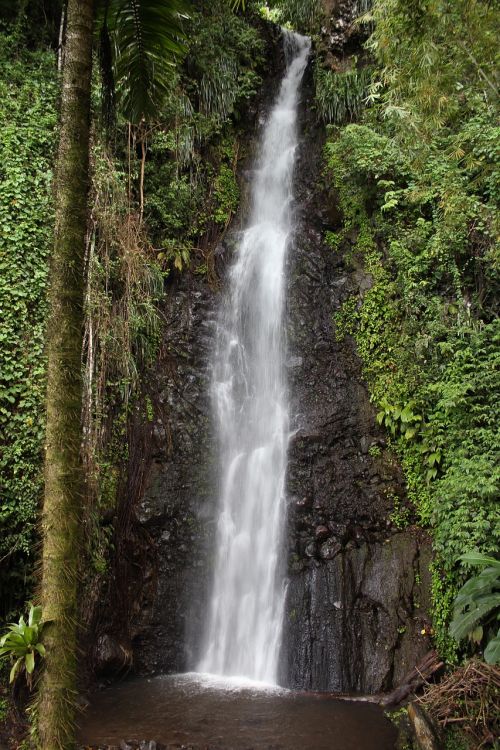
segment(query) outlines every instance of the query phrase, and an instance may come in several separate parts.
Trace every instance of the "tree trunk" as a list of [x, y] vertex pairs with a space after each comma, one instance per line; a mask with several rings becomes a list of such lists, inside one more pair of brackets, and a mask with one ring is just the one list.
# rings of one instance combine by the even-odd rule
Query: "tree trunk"
[[67, 29], [62, 80], [60, 136], [55, 187], [56, 227], [50, 279], [50, 314], [47, 337], [48, 370], [44, 508], [42, 518], [43, 548], [41, 597], [43, 618], [47, 623], [43, 637], [47, 651], [44, 670], [40, 681], [37, 709], [37, 724], [40, 747], [44, 750], [68, 750], [74, 746], [75, 697], [77, 656], [76, 649], [78, 574], [81, 529], [80, 524], [83, 490], [83, 475], [80, 456], [82, 392], [81, 358], [83, 329], [84, 263], [89, 171], [89, 135], [92, 46], [93, 0], [69, 0], [67, 10]]

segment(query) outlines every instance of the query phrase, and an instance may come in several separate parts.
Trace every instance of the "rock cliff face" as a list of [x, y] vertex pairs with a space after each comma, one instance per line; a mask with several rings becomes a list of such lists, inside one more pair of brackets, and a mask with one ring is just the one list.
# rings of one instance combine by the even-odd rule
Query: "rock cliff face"
[[296, 687], [329, 690], [381, 691], [398, 682], [429, 646], [421, 632], [426, 626], [426, 600], [429, 554], [425, 541], [413, 530], [397, 531], [390, 519], [395, 503], [405, 505], [402, 475], [396, 460], [386, 448], [383, 432], [378, 428], [352, 340], [336, 342], [333, 315], [348, 295], [368, 289], [372, 280], [363, 271], [346, 262], [344, 253], [333, 250], [322, 241], [326, 230], [337, 231], [342, 227], [334, 195], [321, 178], [323, 135], [308, 104], [312, 97], [311, 82], [306, 81], [301, 126], [304, 135], [297, 165], [296, 194], [299, 210], [298, 226], [289, 256], [288, 333], [289, 351], [288, 366], [294, 434], [290, 444], [287, 488], [289, 504], [289, 577], [283, 655], [283, 683]]
[[[398, 530], [390, 520], [396, 498], [404, 504], [404, 489], [399, 465], [388, 451], [362, 379], [360, 364], [351, 339], [336, 342], [333, 315], [347, 295], [370, 286], [370, 279], [323, 242], [325, 230], [338, 230], [342, 223], [333, 195], [321, 181], [323, 135], [312, 110], [312, 76], [309, 70], [304, 84], [300, 126], [303, 134], [296, 174], [297, 226], [288, 261], [288, 374], [294, 431], [289, 449], [287, 539], [289, 577], [282, 651], [282, 683], [291, 687], [322, 690], [374, 692], [392, 687], [429, 647], [425, 636], [429, 553], [427, 542], [415, 529]], [[152, 450], [141, 495], [135, 502], [135, 522], [149, 539], [150, 553], [128, 594], [135, 600], [130, 646], [137, 672], [179, 671], [193, 667], [203, 626], [211, 567], [216, 511], [216, 478], [214, 474], [214, 438], [210, 414], [210, 371], [218, 293], [205, 280], [185, 274], [170, 288], [163, 312], [165, 321], [163, 353], [152, 392], [156, 410]], [[230, 239], [217, 249], [217, 262], [222, 278], [232, 255]]]

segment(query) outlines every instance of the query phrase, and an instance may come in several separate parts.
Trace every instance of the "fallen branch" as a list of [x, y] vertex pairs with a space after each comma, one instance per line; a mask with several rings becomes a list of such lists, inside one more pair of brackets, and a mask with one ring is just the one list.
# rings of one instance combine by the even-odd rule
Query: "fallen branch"
[[[409, 672], [405, 676], [397, 687], [389, 693], [383, 693], [368, 695], [356, 695], [341, 693], [316, 693], [317, 697], [328, 698], [353, 702], [365, 702], [377, 704], [386, 707], [396, 707], [423, 686], [426, 685], [431, 677], [444, 666], [436, 651], [432, 650], [426, 654], [420, 662]], [[311, 696], [311, 692], [307, 691], [307, 695]]]

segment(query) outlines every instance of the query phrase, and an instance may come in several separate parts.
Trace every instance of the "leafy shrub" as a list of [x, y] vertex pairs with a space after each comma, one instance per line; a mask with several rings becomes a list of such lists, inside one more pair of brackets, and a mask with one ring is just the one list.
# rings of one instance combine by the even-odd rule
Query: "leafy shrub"
[[277, 3], [280, 10], [280, 22], [289, 25], [293, 28], [303, 33], [315, 33], [322, 17], [322, 9], [320, 0], [281, 0]]
[[450, 633], [458, 642], [466, 637], [479, 644], [485, 637], [486, 643], [484, 658], [488, 664], [500, 664], [500, 627], [495, 634], [496, 628], [495, 624], [500, 620], [500, 560], [480, 554], [470, 553], [461, 557], [462, 562], [475, 567], [482, 567], [481, 572], [468, 580], [460, 589], [454, 601], [453, 619], [450, 625]]
[[10, 671], [10, 682], [14, 681], [17, 675], [24, 669], [28, 684], [31, 688], [32, 677], [35, 667], [35, 661], [37, 653], [40, 657], [45, 657], [45, 649], [40, 640], [41, 631], [43, 626], [41, 619], [42, 614], [41, 607], [30, 607], [28, 622], [21, 616], [18, 623], [11, 623], [7, 632], [0, 639], [0, 657], [9, 658], [15, 661]]

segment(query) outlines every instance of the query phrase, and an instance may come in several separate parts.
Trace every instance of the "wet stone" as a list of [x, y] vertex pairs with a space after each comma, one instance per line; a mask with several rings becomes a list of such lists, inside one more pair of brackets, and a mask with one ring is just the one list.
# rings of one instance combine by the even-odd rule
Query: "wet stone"
[[312, 558], [316, 556], [317, 552], [317, 546], [315, 542], [311, 541], [306, 545], [305, 550], [305, 555], [310, 558]]
[[324, 541], [325, 540], [329, 537], [330, 533], [330, 532], [327, 526], [323, 525], [318, 525], [315, 530], [315, 537], [318, 542]]
[[334, 538], [329, 538], [325, 543], [321, 545], [319, 552], [320, 557], [324, 560], [332, 560], [335, 556], [341, 552], [342, 548], [341, 544]]

